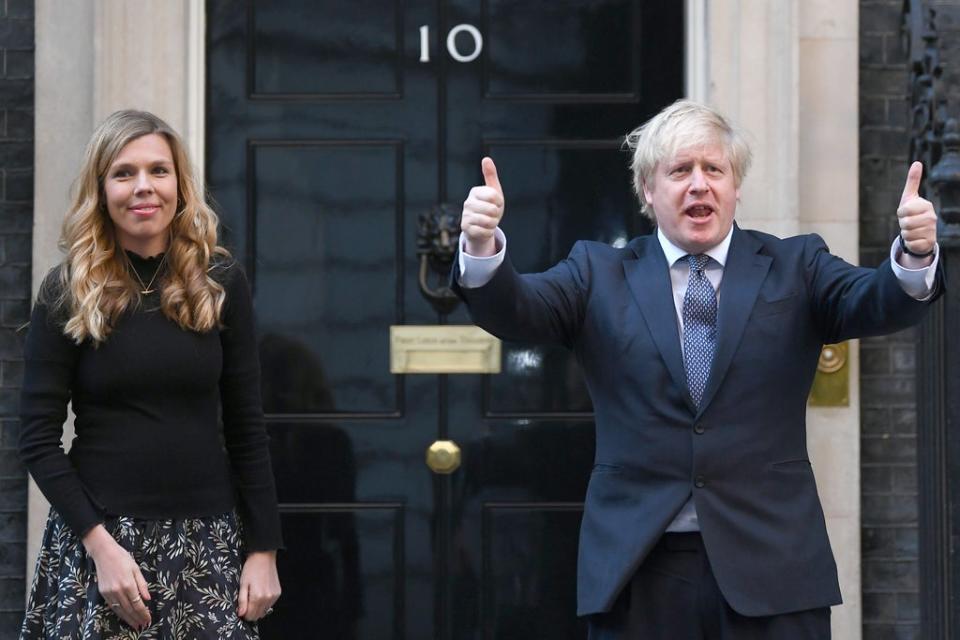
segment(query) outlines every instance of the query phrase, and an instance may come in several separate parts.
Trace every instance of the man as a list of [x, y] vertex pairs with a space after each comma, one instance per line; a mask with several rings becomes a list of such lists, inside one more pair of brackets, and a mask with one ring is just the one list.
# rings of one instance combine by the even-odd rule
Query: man
[[891, 247], [891, 259], [876, 269], [857, 268], [830, 254], [819, 235], [783, 239], [737, 227], [733, 218], [751, 155], [743, 137], [716, 110], [688, 101], [678, 101], [628, 136], [633, 155], [634, 186], [644, 210], [657, 222], [657, 232], [619, 249], [593, 242], [578, 242], [564, 261], [542, 274], [519, 275], [512, 268], [499, 222], [504, 212], [504, 194], [492, 159], [481, 161], [486, 185], [473, 188], [463, 206], [460, 253], [453, 280], [478, 325], [507, 340], [560, 343], [576, 351], [592, 398], [596, 417], [596, 461], [586, 494], [578, 563], [578, 614], [588, 616], [591, 639], [645, 640], [744, 639], [809, 640], [830, 638], [830, 606], [841, 602], [837, 574], [806, 448], [805, 409], [821, 346], [846, 339], [892, 332], [917, 323], [942, 289], [937, 270], [936, 215], [931, 204], [917, 195], [923, 166], [911, 165], [898, 211], [901, 233]]

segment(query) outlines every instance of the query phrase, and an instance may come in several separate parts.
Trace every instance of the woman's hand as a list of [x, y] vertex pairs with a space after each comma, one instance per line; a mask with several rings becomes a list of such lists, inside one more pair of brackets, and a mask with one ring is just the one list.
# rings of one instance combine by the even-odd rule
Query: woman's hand
[[256, 551], [249, 554], [245, 562], [241, 573], [238, 603], [238, 616], [245, 620], [253, 622], [267, 615], [273, 605], [280, 596], [281, 592], [280, 584], [276, 566], [276, 551]]
[[101, 594], [113, 613], [133, 628], [141, 630], [151, 625], [150, 612], [144, 602], [151, 599], [146, 582], [137, 564], [129, 553], [119, 545], [102, 525], [97, 525], [83, 536], [82, 541], [88, 553], [94, 560], [96, 567], [98, 587]]

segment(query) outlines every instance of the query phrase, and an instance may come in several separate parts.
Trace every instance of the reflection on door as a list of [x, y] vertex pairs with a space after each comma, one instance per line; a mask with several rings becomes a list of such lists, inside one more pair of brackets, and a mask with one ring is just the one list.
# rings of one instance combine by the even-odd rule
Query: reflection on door
[[[512, 259], [520, 271], [543, 270], [564, 257], [577, 238], [618, 244], [649, 230], [631, 193], [622, 135], [682, 94], [682, 3], [632, 0], [401, 0], [372, 3], [352, 0], [208, 0], [207, 178], [223, 219], [228, 245], [246, 268], [253, 284], [263, 376], [263, 394], [287, 545], [279, 559], [284, 596], [261, 626], [263, 638], [436, 639], [585, 638], [585, 624], [575, 617], [576, 549], [582, 502], [594, 451], [591, 403], [573, 357], [561, 348], [504, 342], [502, 372], [496, 375], [391, 375], [388, 328], [392, 325], [470, 324], [462, 306], [440, 314], [420, 292], [417, 240], [421, 214], [443, 207], [456, 212], [470, 187], [480, 182], [479, 159], [486, 153], [496, 160], [508, 203], [503, 223]], [[456, 442], [462, 465], [449, 475], [433, 473], [425, 461], [426, 449], [437, 440]]]

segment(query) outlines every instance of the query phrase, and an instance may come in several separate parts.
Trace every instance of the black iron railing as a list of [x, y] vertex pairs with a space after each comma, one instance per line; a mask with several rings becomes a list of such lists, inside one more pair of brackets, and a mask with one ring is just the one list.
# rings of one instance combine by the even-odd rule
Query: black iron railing
[[[957, 376], [960, 372], [960, 306], [955, 292], [936, 303], [920, 329], [917, 357], [917, 457], [919, 504], [919, 546], [921, 637], [935, 639], [955, 638], [959, 613], [954, 586], [960, 578], [960, 565], [951, 540], [960, 526], [960, 435], [960, 407]], [[941, 53], [935, 20], [937, 14], [922, 0], [904, 0], [902, 36], [910, 67], [908, 94], [911, 108], [910, 158], [924, 163], [926, 173], [921, 194], [934, 202], [940, 218], [938, 232], [940, 259], [948, 282], [956, 283], [960, 270], [960, 147], [956, 121], [948, 118], [949, 106], [944, 87]]]

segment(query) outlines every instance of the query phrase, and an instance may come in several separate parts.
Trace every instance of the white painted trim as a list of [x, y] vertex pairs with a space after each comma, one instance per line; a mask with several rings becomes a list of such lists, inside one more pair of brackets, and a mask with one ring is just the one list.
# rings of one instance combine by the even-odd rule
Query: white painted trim
[[700, 102], [706, 102], [708, 98], [709, 84], [709, 59], [707, 53], [709, 49], [708, 16], [708, 7], [707, 0], [686, 0], [685, 13], [685, 94], [687, 98]]
[[187, 61], [187, 86], [186, 90], [187, 112], [187, 129], [184, 134], [197, 175], [202, 185], [205, 184], [205, 106], [206, 86], [206, 23], [205, 2], [201, 0], [189, 0], [188, 12]]
[[[35, 293], [47, 271], [63, 259], [57, 243], [63, 218], [69, 204], [69, 193], [80, 166], [84, 150], [94, 125], [94, 102], [93, 93], [95, 33], [95, 0], [77, 0], [67, 3], [56, 0], [37, 0], [35, 7], [35, 65], [34, 208], [32, 250], [32, 289]], [[49, 504], [31, 477], [28, 487], [26, 546], [26, 599], [31, 584], [49, 509]], [[63, 439], [65, 448], [73, 438], [72, 412], [66, 421]]]

